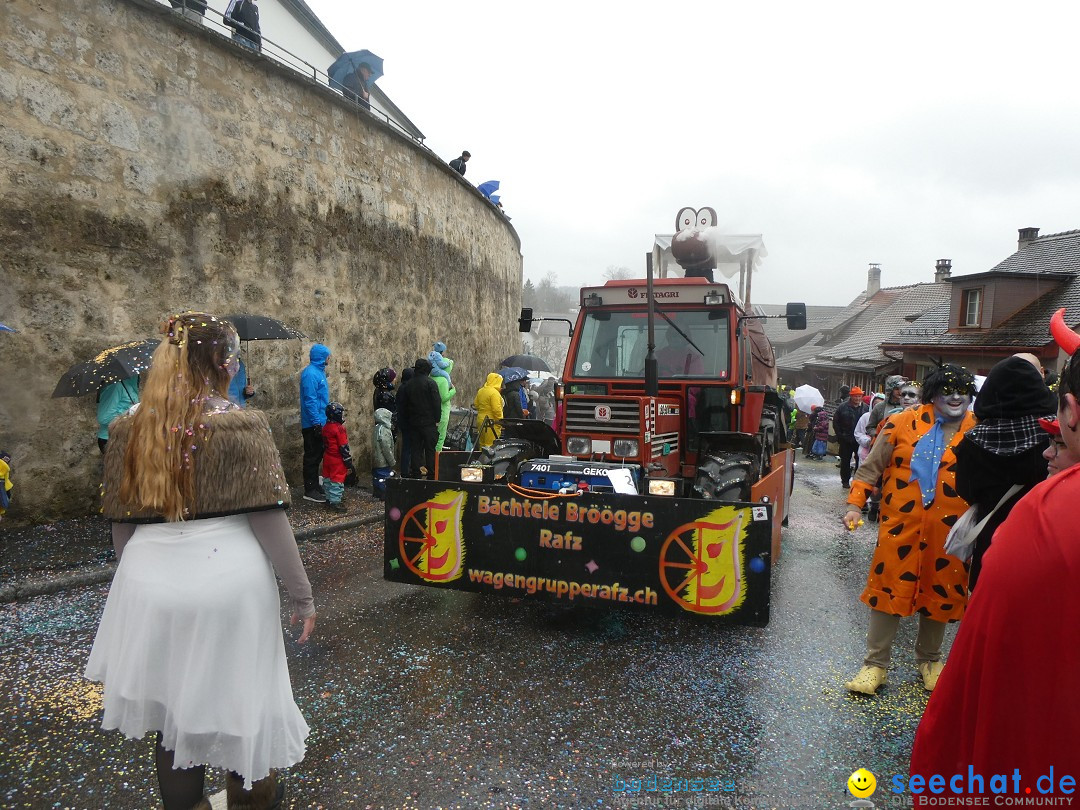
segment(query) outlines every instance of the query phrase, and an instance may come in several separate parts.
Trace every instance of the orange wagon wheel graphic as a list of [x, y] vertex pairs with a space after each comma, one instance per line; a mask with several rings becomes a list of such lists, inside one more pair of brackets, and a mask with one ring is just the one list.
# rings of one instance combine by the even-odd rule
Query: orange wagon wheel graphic
[[[670, 598], [686, 610], [698, 613], [711, 613], [720, 612], [717, 605], [702, 605], [702, 577], [709, 569], [709, 565], [694, 549], [694, 535], [704, 530], [728, 531], [734, 529], [737, 536], [741, 518], [737, 517], [721, 525], [710, 521], [694, 521], [678, 527], [669, 534], [661, 547], [659, 557], [659, 576], [661, 585]], [[695, 584], [693, 601], [684, 600], [682, 593]], [[733, 537], [727, 541], [737, 543], [737, 537]]]
[[439, 581], [452, 578], [452, 571], [436, 574], [428, 573], [433, 570], [441, 569], [443, 560], [437, 560], [431, 556], [438, 542], [436, 535], [445, 531], [454, 520], [457, 506], [456, 502], [448, 504], [425, 501], [410, 509], [402, 519], [399, 531], [399, 552], [406, 567], [415, 574], [428, 581]]

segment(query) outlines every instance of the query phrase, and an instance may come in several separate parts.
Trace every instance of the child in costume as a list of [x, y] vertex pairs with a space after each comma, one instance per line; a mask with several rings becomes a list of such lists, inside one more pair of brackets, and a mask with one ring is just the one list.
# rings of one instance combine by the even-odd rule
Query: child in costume
[[355, 473], [344, 422], [345, 412], [344, 406], [337, 402], [330, 402], [326, 408], [326, 416], [327, 420], [322, 429], [322, 435], [324, 447], [322, 470], [324, 480], [323, 486], [329, 508], [339, 513], [348, 511], [343, 503], [344, 485], [346, 477], [350, 472]]
[[10, 466], [10, 455], [5, 451], [0, 450], [0, 520], [10, 503], [13, 486], [11, 479]]
[[393, 415], [389, 409], [379, 407], [375, 412], [375, 425], [373, 433], [372, 495], [382, 501], [385, 496], [385, 481], [393, 475], [393, 468], [395, 461], [395, 446], [391, 426]]
[[433, 345], [433, 349], [429, 354], [427, 359], [432, 364], [432, 370], [430, 376], [434, 379], [440, 377], [444, 377], [450, 383], [450, 387], [453, 387], [450, 377], [450, 371], [452, 367], [452, 363], [443, 356], [447, 349], [446, 343], [439, 341]]

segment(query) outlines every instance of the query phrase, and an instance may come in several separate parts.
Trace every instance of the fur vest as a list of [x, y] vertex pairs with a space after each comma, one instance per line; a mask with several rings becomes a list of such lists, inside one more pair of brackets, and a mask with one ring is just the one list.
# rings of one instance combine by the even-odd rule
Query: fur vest
[[[277, 508], [288, 508], [291, 503], [289, 490], [266, 417], [261, 411], [236, 408], [202, 417], [210, 430], [195, 454], [195, 502], [189, 506], [189, 519], [207, 518]], [[120, 487], [124, 472], [124, 455], [131, 431], [133, 415], [123, 415], [110, 425], [110, 438], [104, 460], [103, 503], [102, 514], [111, 521], [132, 523], [165, 522], [164, 516], [121, 501]]]

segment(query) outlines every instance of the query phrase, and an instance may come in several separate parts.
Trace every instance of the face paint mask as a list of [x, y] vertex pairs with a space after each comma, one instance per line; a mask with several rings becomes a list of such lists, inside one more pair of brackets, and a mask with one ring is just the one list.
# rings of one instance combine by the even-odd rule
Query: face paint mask
[[952, 393], [948, 394], [943, 393], [933, 398], [934, 412], [946, 421], [955, 421], [962, 417], [967, 410], [972, 398], [965, 394]]

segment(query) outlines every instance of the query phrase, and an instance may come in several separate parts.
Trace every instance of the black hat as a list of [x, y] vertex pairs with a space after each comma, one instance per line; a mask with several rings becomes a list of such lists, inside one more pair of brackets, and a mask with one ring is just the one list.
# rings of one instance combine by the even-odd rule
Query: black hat
[[976, 398], [973, 410], [978, 420], [1016, 418], [1026, 416], [1046, 416], [1057, 412], [1057, 403], [1053, 393], [1047, 386], [1040, 371], [1025, 359], [1013, 356], [1000, 361], [991, 369]]

